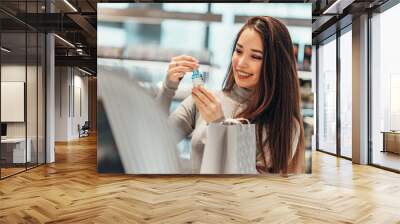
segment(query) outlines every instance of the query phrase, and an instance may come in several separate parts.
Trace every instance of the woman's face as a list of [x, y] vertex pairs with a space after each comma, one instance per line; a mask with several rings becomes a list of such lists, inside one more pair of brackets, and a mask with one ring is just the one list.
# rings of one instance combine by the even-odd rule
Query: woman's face
[[246, 28], [241, 34], [236, 44], [234, 53], [232, 57], [232, 66], [235, 82], [239, 87], [251, 89], [255, 87], [259, 81], [262, 65], [264, 54], [263, 49], [263, 45], [261, 36], [253, 29]]

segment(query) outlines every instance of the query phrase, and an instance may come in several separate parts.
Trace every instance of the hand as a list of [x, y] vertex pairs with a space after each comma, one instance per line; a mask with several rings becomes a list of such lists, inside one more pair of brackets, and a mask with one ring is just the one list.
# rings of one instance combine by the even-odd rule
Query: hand
[[199, 87], [194, 87], [192, 90], [192, 96], [196, 105], [196, 106], [199, 110], [201, 115], [207, 122], [207, 123], [211, 123], [219, 119], [224, 117], [224, 116], [221, 104], [218, 99], [214, 95], [214, 94], [207, 90], [202, 86], [197, 86]]
[[193, 71], [194, 69], [198, 68], [198, 60], [193, 57], [185, 55], [180, 55], [182, 56], [173, 57], [168, 67], [167, 77], [168, 81], [177, 87], [185, 74], [187, 72]]

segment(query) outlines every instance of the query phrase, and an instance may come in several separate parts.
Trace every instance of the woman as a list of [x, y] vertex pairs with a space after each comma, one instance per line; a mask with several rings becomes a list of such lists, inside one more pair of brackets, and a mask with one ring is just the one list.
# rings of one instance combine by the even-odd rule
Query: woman
[[[170, 120], [181, 132], [181, 137], [192, 135], [192, 156], [194, 173], [199, 171], [204, 145], [207, 141], [206, 130], [209, 123], [222, 121], [226, 118], [245, 118], [256, 124], [257, 146], [257, 170], [261, 173], [303, 173], [305, 169], [304, 133], [300, 111], [300, 90], [291, 38], [287, 29], [281, 22], [271, 17], [251, 17], [241, 29], [236, 38], [231, 61], [223, 87], [223, 91], [215, 94], [201, 86], [192, 89], [192, 95], [185, 99], [175, 112], [170, 115]], [[184, 55], [172, 59], [169, 65], [167, 78], [159, 95], [159, 97], [168, 109], [180, 81], [186, 73], [191, 71], [198, 67], [198, 61], [192, 57]]]

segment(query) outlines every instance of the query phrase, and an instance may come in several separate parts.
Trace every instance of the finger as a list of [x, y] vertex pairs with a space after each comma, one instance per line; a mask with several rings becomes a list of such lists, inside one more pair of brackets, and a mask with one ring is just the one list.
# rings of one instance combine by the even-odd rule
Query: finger
[[209, 99], [197, 88], [194, 88], [192, 92], [200, 101], [206, 105], [207, 105], [211, 103]]
[[199, 109], [200, 111], [204, 111], [205, 107], [206, 109], [206, 104], [200, 99], [199, 98], [197, 95], [193, 94], [192, 93], [192, 97], [196, 105]]
[[200, 85], [199, 87], [199, 91], [208, 98], [209, 101], [213, 102], [217, 102], [217, 101], [213, 93], [207, 90], [207, 89]]
[[199, 66], [200, 65], [196, 62], [186, 61], [181, 61], [177, 62], [173, 61], [168, 65], [169, 70], [170, 68], [174, 68], [182, 66], [189, 67], [193, 69], [191, 70], [198, 68]]
[[179, 73], [174, 73], [173, 72], [172, 77], [175, 78], [179, 80], [183, 79], [183, 78], [186, 73], [181, 73], [183, 72]]
[[169, 64], [169, 68], [171, 68], [183, 66], [189, 67], [193, 69], [197, 68], [200, 65], [196, 62], [189, 61], [185, 60], [187, 61], [173, 61]]
[[184, 73], [192, 71], [192, 68], [184, 66], [180, 66], [178, 67], [172, 68], [168, 71], [171, 73], [182, 73], [182, 72]]
[[191, 56], [185, 55], [179, 55], [181, 56], [173, 57], [172, 60], [175, 61], [188, 60], [190, 61], [197, 62], [199, 61], [195, 58]]

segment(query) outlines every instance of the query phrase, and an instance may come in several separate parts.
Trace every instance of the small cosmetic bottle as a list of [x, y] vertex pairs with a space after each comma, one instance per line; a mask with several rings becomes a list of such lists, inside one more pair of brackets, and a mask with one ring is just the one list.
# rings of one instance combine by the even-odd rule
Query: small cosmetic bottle
[[196, 87], [200, 85], [204, 85], [204, 84], [206, 81], [208, 77], [208, 72], [201, 72], [197, 69], [195, 70], [193, 70], [192, 75], [192, 82], [194, 87]]

